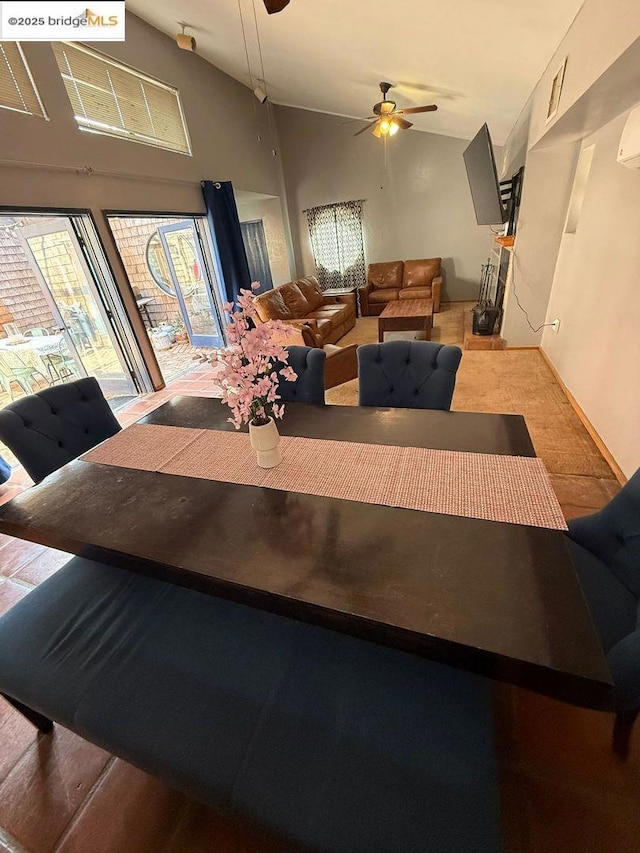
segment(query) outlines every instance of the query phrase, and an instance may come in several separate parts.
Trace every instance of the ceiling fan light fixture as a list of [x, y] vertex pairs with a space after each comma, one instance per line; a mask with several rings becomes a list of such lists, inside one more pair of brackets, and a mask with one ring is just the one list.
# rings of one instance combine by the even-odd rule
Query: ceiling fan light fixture
[[392, 136], [396, 134], [400, 128], [397, 122], [396, 121], [392, 119], [389, 127], [388, 133], [391, 137]]

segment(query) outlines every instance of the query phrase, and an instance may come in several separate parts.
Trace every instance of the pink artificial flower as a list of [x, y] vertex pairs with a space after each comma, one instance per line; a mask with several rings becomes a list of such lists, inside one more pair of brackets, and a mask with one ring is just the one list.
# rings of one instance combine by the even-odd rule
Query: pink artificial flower
[[297, 375], [288, 363], [288, 352], [283, 346], [275, 342], [274, 336], [292, 334], [292, 328], [280, 320], [273, 320], [263, 323], [258, 320], [252, 292], [260, 287], [259, 282], [252, 282], [251, 290], [242, 289], [237, 299], [237, 308], [230, 302], [224, 304], [224, 310], [231, 316], [226, 328], [229, 347], [215, 352], [210, 359], [222, 368], [216, 374], [216, 381], [222, 388], [222, 400], [231, 410], [232, 415], [228, 420], [239, 429], [245, 422], [266, 422], [270, 417], [282, 418], [285, 406], [277, 403], [280, 378], [286, 381], [296, 381]]

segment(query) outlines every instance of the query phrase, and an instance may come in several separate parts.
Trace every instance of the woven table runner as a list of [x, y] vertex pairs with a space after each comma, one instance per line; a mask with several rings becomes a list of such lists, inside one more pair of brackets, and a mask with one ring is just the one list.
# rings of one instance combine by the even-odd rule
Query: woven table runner
[[259, 469], [247, 433], [194, 429], [160, 425], [133, 424], [80, 458], [91, 462], [197, 478], [214, 480], [417, 510], [556, 529], [566, 529], [564, 518], [543, 463], [537, 458], [462, 452], [283, 436], [280, 443], [283, 460], [275, 469]]

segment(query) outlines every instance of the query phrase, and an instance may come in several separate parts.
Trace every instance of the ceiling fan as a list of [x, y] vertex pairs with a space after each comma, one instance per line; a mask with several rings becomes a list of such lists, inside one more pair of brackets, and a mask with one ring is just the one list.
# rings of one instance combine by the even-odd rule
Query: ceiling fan
[[265, 5], [266, 9], [269, 14], [273, 14], [281, 11], [289, 4], [290, 0], [264, 0]]
[[395, 101], [387, 99], [387, 94], [392, 85], [387, 82], [381, 82], [380, 87], [383, 97], [382, 101], [374, 105], [373, 110], [374, 115], [361, 120], [369, 122], [353, 136], [357, 136], [371, 128], [373, 135], [379, 138], [394, 135], [400, 129], [406, 130], [413, 126], [413, 123], [405, 119], [404, 115], [430, 112], [438, 109], [437, 105], [431, 105], [398, 109]]

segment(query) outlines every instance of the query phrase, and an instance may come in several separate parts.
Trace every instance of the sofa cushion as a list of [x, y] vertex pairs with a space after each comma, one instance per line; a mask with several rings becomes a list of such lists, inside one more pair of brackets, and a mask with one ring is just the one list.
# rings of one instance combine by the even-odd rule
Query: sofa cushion
[[432, 299], [432, 289], [430, 285], [425, 287], [418, 287], [404, 288], [399, 291], [399, 299]]
[[400, 291], [395, 288], [380, 288], [378, 289], [374, 289], [369, 293], [368, 298], [371, 303], [384, 303], [397, 300]]
[[367, 280], [373, 285], [374, 290], [379, 289], [400, 288], [402, 284], [404, 266], [402, 261], [389, 262], [370, 264], [368, 268]]
[[295, 283], [307, 300], [308, 306], [308, 310], [312, 311], [322, 305], [324, 297], [323, 293], [318, 281], [314, 276], [298, 279]]
[[402, 284], [403, 288], [409, 287], [424, 286], [431, 283], [432, 279], [439, 273], [441, 266], [441, 258], [432, 258], [430, 259], [408, 260], [404, 262], [404, 270]]
[[270, 290], [254, 298], [254, 303], [259, 317], [262, 322], [266, 322], [272, 319], [293, 319], [293, 315], [290, 309], [285, 303], [281, 293], [281, 288]]
[[309, 314], [309, 317], [316, 319], [325, 319], [330, 321], [332, 329], [334, 328], [345, 320], [348, 312], [345, 305], [325, 305]]
[[286, 305], [294, 318], [299, 318], [306, 317], [310, 309], [309, 304], [305, 296], [298, 286], [296, 282], [290, 282], [277, 288], [281, 295]]

